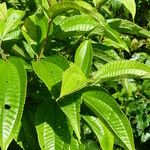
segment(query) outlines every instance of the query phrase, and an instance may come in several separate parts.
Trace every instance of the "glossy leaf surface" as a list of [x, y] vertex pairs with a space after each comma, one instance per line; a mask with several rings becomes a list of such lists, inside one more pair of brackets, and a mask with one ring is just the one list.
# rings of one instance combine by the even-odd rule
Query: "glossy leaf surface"
[[66, 95], [70, 94], [79, 90], [86, 86], [87, 82], [87, 79], [81, 70], [77, 65], [72, 63], [71, 65], [70, 63], [70, 67], [64, 72], [62, 82], [61, 93], [60, 97], [62, 97]]
[[20, 123], [24, 105], [25, 101], [26, 89], [26, 73], [23, 65], [20, 59], [16, 58], [11, 58], [7, 61], [3, 61], [5, 60], [0, 59], [0, 104], [0, 146], [2, 150], [6, 150], [8, 146], [12, 140], [15, 136], [16, 132], [18, 129]]
[[69, 66], [68, 62], [67, 61], [67, 60], [62, 57], [56, 56], [52, 56], [47, 58], [36, 62], [34, 60], [32, 63], [33, 68], [36, 73], [41, 80], [45, 83], [49, 90], [52, 90], [52, 87], [59, 83], [60, 81], [61, 83], [63, 73]]
[[136, 61], [126, 60], [116, 60], [118, 61], [113, 61], [109, 63], [108, 63], [101, 67], [99, 71], [98, 70], [94, 77], [94, 80], [99, 80], [101, 81], [113, 78], [124, 77], [137, 77], [146, 78], [150, 78], [150, 67], [146, 65]]
[[82, 97], [85, 104], [99, 117], [108, 129], [111, 133], [112, 132], [115, 137], [116, 138], [120, 141], [125, 148], [129, 150], [135, 150], [134, 145], [132, 131], [130, 124], [127, 118], [120, 109], [119, 107], [113, 98], [106, 93], [102, 91], [96, 90], [90, 90], [86, 92], [84, 92]]
[[90, 73], [91, 69], [93, 55], [93, 51], [91, 42], [88, 40], [87, 40], [82, 43], [80, 45], [76, 51], [75, 58], [75, 64], [80, 67], [83, 73], [88, 77]]
[[67, 117], [77, 137], [79, 141], [81, 140], [80, 133], [80, 112], [81, 98], [77, 95], [69, 95], [71, 96], [66, 96], [62, 101], [61, 100], [59, 104], [61, 108]]
[[102, 149], [103, 150], [113, 150], [114, 141], [114, 137], [113, 136], [106, 127], [100, 119], [92, 116], [88, 116], [85, 115], [81, 117], [86, 121], [89, 126], [93, 131], [97, 137], [100, 145]]

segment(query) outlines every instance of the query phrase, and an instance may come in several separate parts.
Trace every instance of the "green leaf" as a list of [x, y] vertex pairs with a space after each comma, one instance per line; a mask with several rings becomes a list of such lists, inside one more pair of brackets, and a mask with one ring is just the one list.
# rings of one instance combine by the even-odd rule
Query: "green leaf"
[[93, 131], [97, 137], [100, 145], [102, 149], [103, 150], [113, 150], [114, 141], [114, 137], [113, 136], [106, 127], [100, 119], [92, 116], [84, 116], [86, 115], [82, 116], [82, 118], [86, 121], [89, 126]]
[[131, 22], [127, 20], [119, 19], [108, 19], [107, 21], [111, 28], [118, 31], [119, 32], [125, 34], [130, 34], [142, 37], [150, 37], [150, 32], [147, 30], [139, 26], [134, 23]]
[[113, 78], [124, 77], [137, 77], [146, 78], [150, 78], [150, 67], [146, 65], [136, 61], [128, 60], [116, 60], [118, 61], [113, 61], [106, 64], [102, 66], [100, 70], [98, 70], [94, 77], [94, 80], [98, 80], [101, 81], [105, 80], [109, 80]]
[[105, 125], [108, 129], [115, 137], [121, 144], [123, 147], [129, 150], [134, 150], [134, 143], [133, 139], [132, 130], [130, 126], [130, 124], [127, 118], [119, 108], [119, 107], [113, 98], [104, 92], [99, 90], [90, 90], [86, 92], [84, 92], [82, 98], [83, 98], [83, 102], [96, 114]]
[[57, 36], [56, 37], [64, 38], [65, 36], [65, 38], [71, 36], [83, 34], [89, 32], [95, 28], [97, 25], [98, 27], [98, 22], [96, 21], [91, 17], [87, 15], [74, 15], [76, 16], [67, 17], [67, 18], [62, 20], [61, 22], [60, 20], [60, 16], [59, 19], [57, 19], [58, 17], [54, 20], [54, 23], [58, 26], [59, 26], [56, 31], [54, 30], [55, 32], [53, 33]]
[[0, 21], [5, 20], [7, 17], [7, 7], [5, 2], [1, 4], [0, 5]]
[[80, 11], [86, 14], [88, 14], [98, 21], [100, 21], [102, 24], [104, 21], [104, 20], [103, 16], [94, 9], [89, 3], [82, 1], [65, 1], [67, 2], [62, 2], [58, 3], [55, 5], [54, 5], [51, 7], [50, 8], [47, 12], [48, 16], [52, 19], [54, 19], [54, 18], [62, 13], [72, 9]]
[[22, 114], [25, 101], [26, 89], [26, 72], [24, 68], [24, 66], [19, 58], [11, 58], [7, 61], [3, 61], [5, 60], [0, 59], [0, 104], [0, 146], [2, 150], [6, 150], [8, 147], [10, 143], [15, 136], [17, 130], [18, 130]]
[[101, 6], [105, 4], [108, 0], [93, 0], [93, 1], [95, 4], [98, 10], [99, 9], [100, 9]]
[[23, 12], [25, 11], [17, 10], [9, 9], [7, 12], [7, 18], [3, 27], [2, 40], [7, 34], [8, 33], [13, 30], [17, 28], [21, 23], [21, 19], [22, 19], [25, 13]]
[[71, 63], [69, 68], [64, 72], [62, 80], [62, 84], [60, 97], [62, 97], [66, 95], [68, 95], [81, 89], [87, 85], [87, 79], [86, 77], [81, 70], [76, 64]]
[[[93, 57], [96, 59], [100, 60], [101, 62], [101, 60], [106, 63], [108, 63], [108, 62], [120, 59], [120, 58], [117, 53], [113, 50], [112, 49], [104, 50], [95, 48], [93, 52]], [[103, 49], [103, 46], [102, 47]]]
[[81, 98], [77, 95], [73, 94], [75, 95], [66, 96], [62, 101], [61, 100], [59, 104], [61, 108], [67, 117], [77, 137], [79, 141], [81, 140], [80, 133], [80, 112]]
[[129, 50], [126, 44], [121, 38], [118, 32], [114, 30], [107, 25], [103, 28], [105, 28], [104, 35], [106, 38], [104, 41], [106, 41], [104, 43], [108, 46], [112, 46], [112, 47], [124, 49], [129, 52]]
[[64, 71], [69, 67], [68, 61], [64, 58], [59, 56], [50, 56], [52, 57], [48, 57], [39, 61], [32, 61], [32, 65], [35, 72], [42, 81], [43, 81], [50, 91], [51, 91], [53, 87], [57, 84], [61, 82]]
[[75, 64], [80, 67], [84, 74], [88, 77], [90, 73], [91, 69], [93, 54], [93, 50], [91, 42], [89, 40], [85, 40], [85, 41], [81, 43], [76, 52], [75, 57]]
[[37, 111], [35, 119], [35, 122], [38, 135], [38, 140], [40, 144], [41, 149], [44, 150], [59, 150], [66, 149], [70, 143], [70, 139], [71, 137], [68, 129], [67, 122], [63, 113], [60, 109], [56, 103], [57, 102], [50, 102], [44, 103], [40, 105]]
[[24, 36], [28, 42], [29, 43], [32, 45], [33, 43], [33, 45], [37, 45], [41, 43], [46, 37], [48, 28], [48, 21], [46, 17], [40, 14], [35, 14], [31, 16], [30, 16], [26, 19], [22, 28], [22, 32]]
[[135, 0], [120, 0], [120, 2], [122, 2], [125, 7], [129, 10], [132, 15], [133, 20], [134, 20], [136, 12], [136, 5]]
[[68, 150], [85, 150], [85, 148], [84, 144], [79, 143], [77, 139], [73, 137], [71, 138], [71, 142], [69, 146]]
[[11, 31], [4, 37], [3, 41], [14, 40], [16, 39], [19, 40], [21, 34], [21, 30], [18, 28], [15, 29]]
[[40, 150], [40, 147], [38, 142], [37, 135], [34, 123], [35, 108], [33, 106], [29, 106], [25, 108], [24, 111], [22, 119], [22, 125], [20, 129], [19, 134], [16, 140], [17, 143], [26, 150]]

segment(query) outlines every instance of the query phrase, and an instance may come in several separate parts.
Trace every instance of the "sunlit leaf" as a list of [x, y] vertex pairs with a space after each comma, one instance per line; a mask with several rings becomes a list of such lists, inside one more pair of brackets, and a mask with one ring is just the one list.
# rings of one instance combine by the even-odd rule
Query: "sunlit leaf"
[[68, 119], [77, 137], [79, 141], [81, 140], [80, 133], [80, 112], [81, 98], [77, 95], [73, 94], [75, 95], [66, 96], [63, 100], [61, 100], [59, 104], [61, 108], [64, 112]]
[[14, 138], [17, 131], [20, 123], [24, 105], [25, 101], [26, 89], [26, 73], [23, 65], [19, 58], [11, 58], [7, 61], [3, 61], [5, 60], [0, 59], [0, 104], [0, 146], [2, 150], [7, 150], [7, 148], [10, 143], [13, 139]]
[[123, 146], [127, 149], [130, 150], [134, 150], [134, 144], [132, 130], [130, 126], [130, 124], [127, 118], [120, 109], [119, 107], [113, 98], [106, 93], [102, 91], [98, 90], [94, 90], [90, 89], [92, 90], [88, 90], [82, 95], [83, 101], [100, 119], [103, 122], [110, 132], [112, 132], [115, 137], [121, 144]]
[[100, 145], [103, 150], [112, 150], [113, 148], [114, 142], [114, 138], [112, 134], [111, 134], [107, 128], [100, 119], [95, 117], [91, 116], [82, 115], [82, 118], [86, 121], [89, 126], [93, 131], [97, 137]]
[[82, 43], [80, 45], [76, 51], [75, 58], [75, 64], [80, 67], [84, 74], [88, 77], [90, 73], [91, 69], [93, 55], [93, 51], [91, 43], [89, 40], [87, 40]]
[[71, 65], [70, 63], [70, 67], [64, 72], [62, 80], [61, 94], [60, 97], [62, 97], [66, 95], [70, 94], [79, 90], [86, 86], [87, 82], [87, 78], [86, 77], [79, 67], [75, 64], [72, 63]]
[[65, 58], [58, 56], [50, 56], [52, 57], [48, 57], [44, 59], [42, 59], [39, 61], [32, 61], [32, 65], [35, 72], [42, 81], [43, 81], [50, 91], [51, 91], [54, 86], [62, 81], [62, 77], [64, 72], [69, 66], [68, 62]]
[[150, 37], [150, 32], [147, 30], [139, 26], [134, 23], [131, 22], [127, 20], [119, 19], [108, 19], [107, 21], [111, 28], [118, 31], [119, 32], [125, 34], [130, 34], [142, 37]]
[[132, 15], [133, 20], [134, 19], [136, 12], [136, 5], [135, 0], [120, 0], [124, 5], [130, 12]]
[[128, 77], [137, 77], [146, 78], [150, 78], [150, 67], [137, 61], [125, 60], [116, 60], [118, 61], [113, 61], [109, 63], [108, 63], [101, 67], [99, 71], [98, 70], [94, 77], [94, 80], [98, 80], [101, 81], [105, 80], [109, 80], [113, 78], [116, 78], [121, 77], [119, 78]]

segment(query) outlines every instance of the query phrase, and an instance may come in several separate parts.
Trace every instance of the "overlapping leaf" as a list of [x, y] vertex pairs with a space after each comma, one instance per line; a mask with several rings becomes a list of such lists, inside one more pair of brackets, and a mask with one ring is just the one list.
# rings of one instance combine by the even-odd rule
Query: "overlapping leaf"
[[82, 12], [88, 14], [97, 20], [101, 21], [99, 20], [101, 20], [102, 25], [104, 21], [104, 20], [103, 16], [100, 14], [94, 9], [93, 8], [89, 3], [82, 1], [67, 1], [65, 2], [58, 3], [54, 5], [52, 6], [54, 7], [50, 7], [50, 8], [47, 12], [48, 16], [53, 19], [57, 16], [61, 14], [61, 13], [66, 11], [69, 10], [74, 9]]
[[22, 28], [22, 32], [24, 36], [28, 42], [29, 44], [34, 45], [38, 45], [46, 38], [48, 27], [48, 21], [46, 17], [40, 14], [38, 15], [33, 14], [35, 15], [30, 16], [25, 20], [24, 25]]
[[22, 121], [22, 125], [20, 129], [18, 137], [16, 138], [16, 142], [22, 147], [27, 150], [40, 150], [39, 144], [38, 142], [37, 135], [34, 123], [35, 110], [37, 110], [32, 106], [28, 107], [26, 107], [23, 114]]
[[107, 21], [111, 28], [118, 31], [119, 32], [125, 34], [130, 34], [143, 37], [150, 37], [150, 32], [147, 30], [139, 26], [134, 23], [131, 22], [127, 20], [119, 19], [108, 19]]
[[85, 104], [97, 115], [109, 130], [110, 131], [112, 132], [115, 137], [126, 149], [130, 150], [134, 150], [134, 143], [133, 139], [132, 130], [130, 126], [130, 124], [128, 120], [119, 107], [113, 98], [104, 92], [99, 90], [90, 90], [84, 93], [83, 93], [82, 97]]
[[38, 135], [38, 140], [40, 144], [41, 149], [44, 150], [60, 150], [65, 149], [69, 146], [71, 137], [68, 129], [67, 122], [63, 113], [55, 102], [47, 102], [49, 103], [44, 103], [40, 105], [37, 111], [35, 121], [37, 131]]
[[12, 140], [14, 138], [19, 126], [23, 110], [25, 100], [26, 90], [26, 73], [23, 65], [19, 58], [11, 58], [7, 61], [3, 61], [5, 60], [0, 59], [0, 104], [0, 146], [2, 150], [6, 150], [8, 146]]
[[112, 150], [113, 148], [114, 142], [114, 138], [113, 136], [102, 122], [100, 119], [92, 116], [88, 116], [85, 115], [81, 117], [86, 121], [89, 126], [93, 131], [97, 137], [100, 145], [103, 150]]
[[146, 65], [136, 61], [126, 60], [116, 60], [118, 61], [113, 61], [102, 66], [99, 71], [98, 70], [94, 77], [94, 80], [100, 81], [107, 80], [114, 78], [123, 77], [137, 77], [146, 78], [150, 78], [150, 67]]
[[41, 80], [45, 83], [49, 90], [52, 90], [52, 87], [59, 83], [60, 81], [61, 83], [63, 73], [69, 66], [69, 65], [66, 59], [62, 57], [58, 56], [52, 56], [47, 58], [36, 62], [34, 60], [32, 63], [33, 68], [35, 72]]
[[81, 98], [77, 95], [73, 94], [75, 95], [66, 96], [62, 101], [61, 100], [59, 104], [61, 108], [64, 112], [68, 119], [79, 141], [81, 140], [80, 133], [80, 112]]
[[21, 24], [21, 20], [24, 15], [24, 12], [20, 10], [16, 10], [10, 9], [7, 11], [7, 19], [2, 21], [0, 24], [2, 28], [0, 29], [3, 31], [0, 31], [1, 35], [0, 35], [2, 39], [11, 31], [15, 29]]
[[120, 0], [120, 3], [121, 1], [128, 10], [129, 10], [132, 15], [133, 20], [134, 19], [136, 12], [136, 5], [135, 0]]
[[54, 23], [58, 26], [59, 26], [57, 30], [56, 31], [54, 30], [56, 33], [54, 34], [58, 37], [67, 37], [77, 35], [83, 34], [88, 32], [92, 30], [97, 26], [98, 26], [98, 22], [96, 21], [91, 17], [87, 15], [74, 15], [76, 16], [72, 16], [65, 19], [61, 21], [56, 18], [54, 21]]
[[70, 67], [64, 72], [62, 82], [61, 92], [60, 97], [64, 97], [62, 96], [68, 95], [81, 89], [86, 86], [87, 82], [87, 78], [86, 77], [81, 70], [77, 65], [72, 63], [71, 65], [70, 63]]

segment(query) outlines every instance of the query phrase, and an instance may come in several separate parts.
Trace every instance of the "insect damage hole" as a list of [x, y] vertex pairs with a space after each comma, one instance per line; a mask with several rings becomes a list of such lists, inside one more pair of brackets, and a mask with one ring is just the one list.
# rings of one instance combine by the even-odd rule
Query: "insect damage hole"
[[12, 107], [10, 105], [6, 104], [5, 103], [4, 107], [7, 111], [8, 110]]

